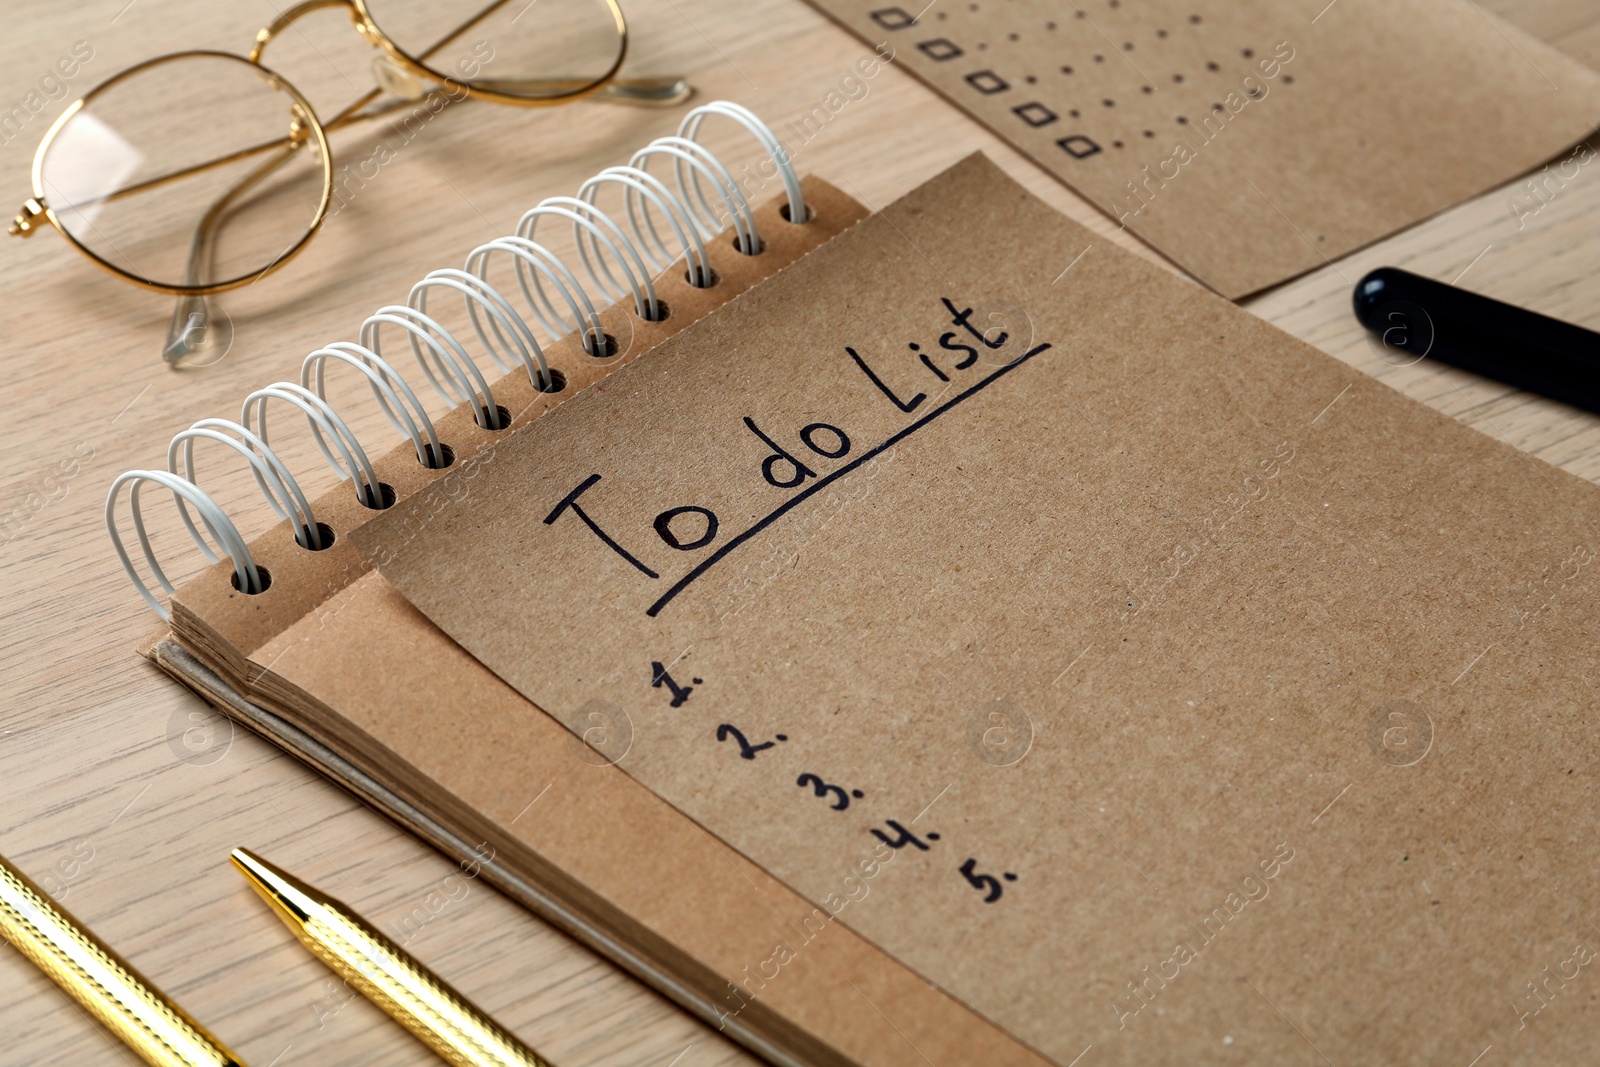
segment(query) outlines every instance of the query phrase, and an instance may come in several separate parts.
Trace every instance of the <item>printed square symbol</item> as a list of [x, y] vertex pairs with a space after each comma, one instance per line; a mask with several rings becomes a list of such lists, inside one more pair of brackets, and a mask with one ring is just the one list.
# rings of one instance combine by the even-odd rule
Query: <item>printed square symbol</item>
[[1082, 159], [1097, 153], [1101, 151], [1101, 147], [1091, 139], [1082, 135], [1073, 135], [1059, 140], [1055, 142], [1074, 158]]
[[1058, 120], [1058, 115], [1040, 102], [1031, 102], [1012, 109], [1014, 113], [1031, 127], [1039, 127]]
[[982, 70], [966, 76], [965, 80], [981, 93], [989, 95], [1008, 89], [1010, 85], [991, 70]]
[[917, 45], [918, 49], [930, 58], [936, 61], [944, 61], [963, 55], [963, 49], [947, 39], [938, 38], [922, 42]]
[[871, 11], [869, 16], [880, 26], [889, 30], [896, 30], [906, 28], [916, 23], [916, 18], [900, 7], [890, 7]]

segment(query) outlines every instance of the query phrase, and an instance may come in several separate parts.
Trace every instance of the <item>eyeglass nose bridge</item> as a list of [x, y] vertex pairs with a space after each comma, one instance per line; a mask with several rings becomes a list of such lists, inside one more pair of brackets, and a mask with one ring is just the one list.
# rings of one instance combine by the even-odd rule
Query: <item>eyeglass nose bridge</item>
[[[304, 16], [325, 8], [346, 8], [357, 32], [370, 44], [381, 49], [385, 43], [383, 37], [353, 0], [304, 0], [285, 11], [259, 32], [247, 58], [258, 67], [267, 45], [292, 24]], [[416, 100], [426, 95], [421, 82], [413, 73], [383, 50], [373, 59], [373, 75], [379, 89], [401, 99]]]
[[313, 12], [329, 8], [346, 8], [357, 31], [365, 38], [377, 44], [374, 29], [361, 14], [354, 0], [301, 0], [303, 1], [283, 11], [267, 26], [258, 31], [255, 43], [248, 56], [250, 61], [258, 65], [267, 45], [293, 23]]

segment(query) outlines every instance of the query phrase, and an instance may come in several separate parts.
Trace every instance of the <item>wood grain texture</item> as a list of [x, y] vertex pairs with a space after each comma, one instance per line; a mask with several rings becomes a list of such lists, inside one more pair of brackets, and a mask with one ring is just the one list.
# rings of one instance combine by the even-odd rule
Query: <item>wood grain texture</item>
[[[450, 111], [401, 148], [289, 269], [221, 301], [237, 333], [227, 357], [203, 371], [172, 373], [159, 360], [171, 304], [98, 273], [52, 234], [6, 243], [0, 261], [8, 384], [0, 401], [0, 517], [0, 605], [8, 624], [0, 656], [0, 849], [254, 1064], [429, 1064], [432, 1056], [364, 1001], [350, 999], [226, 868], [227, 849], [245, 843], [392, 929], [423, 910], [409, 948], [559, 1065], [752, 1063], [748, 1056], [617, 970], [479, 885], [435, 911], [428, 902], [455, 868], [272, 748], [225, 723], [134, 654], [154, 622], [118, 571], [99, 518], [108, 481], [127, 467], [161, 466], [170, 435], [203, 415], [234, 416], [248, 391], [294, 374], [307, 350], [354, 334], [362, 318], [436, 266], [458, 264], [472, 246], [513, 229], [520, 213], [546, 195], [570, 194], [584, 178], [675, 125], [676, 115], [584, 104], [543, 112], [469, 104]], [[632, 0], [633, 73], [689, 73], [703, 99], [734, 98], [756, 109], [792, 141], [798, 164], [876, 207], [975, 149], [983, 149], [1033, 191], [1078, 220], [1136, 249], [1106, 218], [900, 71], [881, 71], [812, 138], [796, 137], [788, 125], [823, 101], [867, 51], [799, 0]], [[1348, 310], [1350, 283], [1383, 262], [1444, 278], [1591, 327], [1599, 327], [1600, 171], [1588, 166], [1519, 222], [1509, 203], [1523, 183], [1506, 186], [1249, 302], [1249, 309], [1427, 404], [1590, 480], [1600, 480], [1600, 420], [1428, 362], [1392, 368], [1370, 346]], [[0, 50], [0, 112], [40, 95], [16, 136], [0, 132], [0, 182], [21, 203], [37, 138], [69, 99], [128, 63], [176, 47], [244, 48], [278, 8], [262, 1], [97, 0], [75, 5], [13, 4]], [[133, 1062], [14, 952], [0, 952], [0, 1064]], [[335, 13], [286, 38], [272, 61], [324, 107], [369, 84], [365, 48]], [[1600, 64], [1600, 12], [1583, 0], [1495, 0], [1487, 6], [1591, 64]], [[201, 471], [251, 535], [269, 519], [241, 471], [204, 455]], [[80, 40], [94, 51], [61, 100], [40, 80]], [[389, 133], [377, 128], [335, 138], [336, 165], [367, 157]], [[167, 535], [174, 579], [194, 574], [204, 561]], [[368, 404], [353, 424], [362, 437], [388, 441], [389, 428]]]

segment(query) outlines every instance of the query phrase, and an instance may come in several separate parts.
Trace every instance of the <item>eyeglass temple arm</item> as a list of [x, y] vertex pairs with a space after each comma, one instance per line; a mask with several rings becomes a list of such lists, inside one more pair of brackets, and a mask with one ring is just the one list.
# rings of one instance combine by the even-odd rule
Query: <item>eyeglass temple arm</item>
[[[673, 76], [629, 79], [615, 78], [590, 95], [588, 99], [609, 103], [648, 107], [672, 106], [686, 101], [694, 92], [685, 78]], [[519, 92], [534, 95], [545, 93], [555, 96], [567, 93], [589, 84], [592, 79], [576, 78], [544, 78], [540, 79], [474, 79], [474, 85], [494, 90]]]
[[[207, 284], [213, 272], [213, 262], [218, 236], [240, 196], [289, 162], [306, 142], [291, 135], [279, 151], [243, 177], [216, 199], [196, 225], [184, 271], [184, 285], [195, 286]], [[202, 344], [205, 332], [211, 322], [213, 309], [209, 296], [191, 294], [178, 297], [163, 351], [163, 359], [170, 364], [179, 364]]]
[[[209, 274], [218, 232], [227, 218], [228, 209], [237, 197], [289, 161], [302, 143], [292, 136], [281, 142], [257, 147], [229, 158], [185, 169], [184, 175], [258, 152], [278, 148], [278, 153], [244, 177], [211, 206], [196, 227], [185, 269], [185, 285], [200, 285]], [[612, 78], [592, 96], [600, 101], [641, 106], [671, 106], [687, 100], [693, 90], [681, 76], [631, 79]], [[211, 319], [211, 302], [207, 296], [188, 295], [178, 298], [163, 352], [165, 361], [176, 364], [195, 350], [196, 315], [202, 332]], [[257, 65], [268, 43], [289, 25], [309, 12], [332, 7], [347, 7], [359, 32], [370, 39], [372, 34], [351, 0], [302, 0], [260, 30], [248, 58]], [[383, 94], [376, 88], [358, 98], [323, 125], [325, 132], [370, 120], [397, 109], [416, 104], [401, 98], [373, 108], [366, 107]], [[560, 95], [588, 84], [586, 79], [548, 78], [486, 82], [487, 86]], [[425, 60], [509, 1], [495, 0], [422, 53]], [[140, 183], [140, 189], [163, 183], [180, 176], [176, 174]], [[114, 191], [108, 199], [134, 190]], [[425, 98], [445, 92], [433, 89]]]
[[[686, 79], [674, 75], [631, 79], [617, 78], [586, 98], [593, 101], [644, 107], [666, 107], [684, 102], [694, 94]], [[438, 97], [460, 98], [448, 88], [437, 88], [428, 91], [419, 99], [397, 98], [385, 100], [373, 106], [367, 106], [382, 96], [382, 91], [374, 89], [360, 97], [324, 123], [324, 131], [329, 132], [380, 118], [395, 111], [416, 107]], [[522, 90], [547, 90], [553, 94], [560, 94], [572, 87], [587, 84], [588, 78], [545, 78], [520, 80], [476, 81], [486, 86]]]

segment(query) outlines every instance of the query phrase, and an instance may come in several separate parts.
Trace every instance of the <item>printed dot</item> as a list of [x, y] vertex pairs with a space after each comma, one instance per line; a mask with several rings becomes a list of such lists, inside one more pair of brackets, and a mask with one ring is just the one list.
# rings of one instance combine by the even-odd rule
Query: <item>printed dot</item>
[[1108, 0], [1108, 6], [1114, 9], [1120, 7], [1120, 0]]
[[1246, 48], [1241, 51], [1241, 55], [1245, 58], [1251, 58], [1255, 55], [1253, 49]]
[[1196, 14], [1191, 14], [1188, 18], [1189, 24], [1198, 24], [1202, 21], [1200, 15]]
[[853, 789], [851, 793], [853, 797], [859, 799], [864, 798], [865, 795], [864, 792], [858, 789]]
[[1147, 84], [1142, 86], [1141, 87], [1141, 93], [1148, 95], [1154, 92], [1153, 87]]
[[1005, 872], [1002, 877], [1008, 881], [1016, 881], [1018, 877], [1017, 874], [1010, 872]]
[[1146, 138], [1154, 138], [1154, 132], [1150, 130], [1142, 130], [1142, 136]]
[[1184, 75], [1180, 73], [1176, 73], [1171, 76], [1174, 83], [1182, 83], [1184, 80]]
[[1134, 45], [1130, 42], [1124, 42], [1122, 46], [1124, 51], [1131, 51], [1134, 49]]
[[1185, 125], [1189, 123], [1186, 117], [1181, 115], [1176, 117], [1176, 122], [1181, 125]]
[[1069, 111], [1069, 116], [1075, 118], [1080, 117], [1080, 113], [1077, 109], [1073, 109]]
[[986, 50], [988, 44], [980, 42], [976, 46], [978, 50]]
[[1095, 54], [1093, 57], [1094, 62], [1099, 63], [1104, 62], [1104, 56], [1101, 54]]
[[1037, 81], [1037, 77], [1030, 75], [1024, 77], [1024, 81], [1028, 84], [1035, 84]]
[[1078, 19], [1086, 19], [1087, 17], [1086, 13], [1080, 9], [1076, 11], [1075, 16]]
[[1045, 27], [1047, 31], [1053, 31], [1057, 29], [1057, 23], [1053, 22], [1046, 22]]
[[1283, 80], [1284, 84], [1293, 84], [1294, 80], [1293, 76], [1287, 74], [1283, 76]]
[[927, 835], [930, 840], [936, 841], [941, 839], [941, 835], [936, 832], [932, 832]]
[[1114, 100], [1108, 99], [1104, 99], [1102, 102], [1104, 107], [1110, 108], [1115, 106]]
[[1073, 72], [1073, 68], [1070, 66], [1064, 66], [1060, 68], [1060, 72], [1064, 74], [1071, 75]]
[[783, 734], [776, 734], [776, 740], [780, 742], [784, 742], [788, 740], [787, 735]]
[[1119, 149], [1124, 148], [1124, 143], [1120, 140], [1113, 140], [1113, 147]]
[[1015, 33], [1009, 33], [1008, 36], [1008, 41], [1015, 42], [1019, 40], [1019, 35]]
[[1214, 72], [1220, 70], [1220, 68], [1218, 64], [1214, 62], [1208, 62], [1206, 65], [1208, 70]]
[[1157, 29], [1156, 34], [1157, 38], [1161, 39], [1165, 39], [1168, 35], [1168, 31], [1164, 29]]
[[703, 678], [695, 677], [691, 679], [691, 684], [703, 684]]
[[947, 13], [941, 11], [936, 14], [936, 16], [939, 20], [943, 20], [947, 18]]

